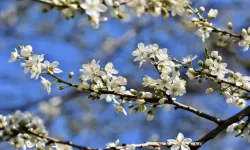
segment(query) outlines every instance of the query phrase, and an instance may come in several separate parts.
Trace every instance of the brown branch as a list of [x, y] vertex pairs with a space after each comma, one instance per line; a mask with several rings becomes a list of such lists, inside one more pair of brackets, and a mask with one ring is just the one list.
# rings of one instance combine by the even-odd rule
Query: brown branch
[[[170, 147], [174, 144], [172, 144], [168, 142], [148, 142], [140, 144], [122, 144], [122, 146], [118, 146], [109, 148], [92, 148], [85, 146], [78, 145], [73, 143], [69, 141], [63, 141], [47, 136], [45, 136], [39, 135], [30, 131], [26, 130], [23, 132], [25, 132], [39, 138], [46, 139], [48, 141], [47, 145], [54, 143], [62, 144], [66, 145], [82, 150], [126, 150], [129, 146], [133, 146], [135, 148], [139, 148], [156, 147], [160, 147], [167, 146], [165, 147]], [[193, 142], [189, 144], [190, 148], [195, 150], [196, 149], [201, 146], [202, 146], [202, 143], [198, 142]]]
[[244, 118], [244, 117], [249, 116], [250, 116], [250, 106], [247, 107], [238, 113], [231, 117], [226, 120], [220, 125], [205, 135], [196, 142], [198, 142], [202, 143], [202, 145], [204, 144], [210, 140], [214, 138], [220, 133], [225, 130], [228, 126], [236, 122], [238, 122]]

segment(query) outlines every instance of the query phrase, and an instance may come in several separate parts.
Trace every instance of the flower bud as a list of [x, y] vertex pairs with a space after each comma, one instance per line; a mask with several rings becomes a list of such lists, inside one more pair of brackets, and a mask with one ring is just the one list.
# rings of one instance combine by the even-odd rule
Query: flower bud
[[200, 20], [197, 18], [192, 18], [192, 22], [198, 22]]
[[218, 12], [218, 10], [216, 9], [210, 9], [208, 14], [208, 18], [215, 18], [217, 16]]
[[115, 1], [114, 4], [115, 7], [119, 7], [120, 5], [119, 1]]
[[137, 95], [137, 91], [134, 89], [130, 89], [130, 93], [134, 95]]
[[205, 93], [208, 94], [212, 93], [213, 92], [213, 88], [209, 87], [211, 88], [207, 88]]
[[70, 72], [68, 76], [70, 79], [74, 76], [74, 72]]
[[199, 10], [202, 14], [203, 13], [205, 12], [205, 8], [204, 7], [200, 7]]
[[232, 22], [228, 22], [227, 26], [229, 30], [232, 30], [233, 26]]
[[143, 112], [147, 110], [147, 107], [144, 105], [140, 105], [140, 112]]
[[145, 100], [143, 99], [138, 99], [137, 98], [136, 103], [140, 105], [145, 103]]
[[208, 66], [212, 66], [213, 64], [213, 60], [210, 58], [205, 60], [205, 64]]
[[199, 66], [203, 67], [203, 61], [199, 60], [198, 62]]
[[147, 119], [148, 121], [152, 121], [154, 119], [154, 115], [152, 111], [149, 111], [147, 114]]
[[130, 110], [130, 114], [136, 114], [138, 112], [138, 108], [134, 108]]
[[193, 11], [189, 9], [188, 8], [186, 12], [190, 15], [194, 14], [193, 13]]
[[57, 88], [58, 90], [62, 90], [66, 87], [62, 86], [58, 86]]
[[242, 35], [247, 35], [247, 33], [246, 29], [243, 28], [242, 31]]

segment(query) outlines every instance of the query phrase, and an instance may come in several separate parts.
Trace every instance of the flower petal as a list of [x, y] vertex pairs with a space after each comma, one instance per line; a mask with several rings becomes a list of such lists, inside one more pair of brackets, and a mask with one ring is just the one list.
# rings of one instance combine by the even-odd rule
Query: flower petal
[[178, 133], [177, 138], [176, 137], [177, 141], [183, 141], [184, 137], [185, 136], [181, 133]]
[[179, 150], [180, 148], [180, 146], [178, 145], [173, 145], [170, 150]]

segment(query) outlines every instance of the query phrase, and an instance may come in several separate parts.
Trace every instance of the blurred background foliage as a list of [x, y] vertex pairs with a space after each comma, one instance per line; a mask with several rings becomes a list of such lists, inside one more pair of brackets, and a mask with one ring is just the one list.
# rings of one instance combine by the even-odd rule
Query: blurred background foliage
[[[60, 62], [60, 68], [65, 72], [59, 76], [66, 79], [69, 72], [74, 70], [75, 76], [72, 82], [77, 82], [81, 65], [93, 59], [100, 60], [101, 65], [111, 61], [119, 71], [121, 75], [128, 78], [128, 88], [142, 89], [142, 78], [146, 75], [157, 77], [154, 67], [148, 63], [139, 68], [137, 64], [133, 62], [132, 52], [139, 42], [150, 44], [157, 43], [162, 48], [167, 48], [170, 55], [178, 59], [188, 55], [198, 55], [198, 59], [204, 60], [203, 54], [205, 46], [210, 50], [218, 50], [231, 70], [241, 72], [246, 75], [250, 73], [250, 51], [243, 53], [241, 48], [234, 44], [230, 44], [225, 47], [217, 46], [218, 37], [214, 35], [204, 43], [194, 33], [196, 28], [190, 25], [191, 16], [177, 17], [170, 17], [167, 21], [159, 17], [145, 16], [138, 18], [130, 14], [122, 21], [113, 17], [106, 22], [102, 22], [98, 29], [93, 29], [88, 23], [85, 15], [76, 14], [75, 18], [67, 21], [58, 11], [54, 10], [47, 13], [42, 13], [43, 5], [31, 0], [0, 0], [0, 98], [1, 102], [0, 109], [1, 114], [13, 113], [17, 110], [33, 112], [43, 118], [51, 136], [66, 140], [70, 140], [75, 143], [95, 147], [105, 147], [106, 143], [120, 139], [121, 143], [140, 143], [148, 141], [165, 141], [176, 136], [181, 131], [185, 136], [196, 140], [215, 127], [215, 124], [184, 111], [171, 109], [168, 113], [162, 108], [157, 110], [155, 121], [148, 122], [145, 113], [125, 116], [114, 111], [113, 106], [105, 101], [88, 101], [86, 95], [70, 88], [60, 91], [53, 87], [51, 95], [47, 94], [41, 87], [40, 81], [31, 80], [23, 72], [22, 68], [17, 64], [8, 64], [10, 52], [18, 45], [32, 45], [35, 52], [45, 54], [45, 58], [50, 61], [56, 60]], [[200, 85], [194, 81], [190, 81], [185, 75], [185, 70], [182, 70], [183, 78], [187, 80], [187, 94], [182, 97], [178, 97], [177, 100], [220, 118], [225, 119], [239, 111], [239, 109], [226, 105], [224, 98], [216, 91], [209, 95], [205, 95], [206, 88], [214, 84], [209, 82], [204, 82]], [[234, 26], [233, 31], [240, 34], [241, 29], [249, 27], [250, 17], [249, 10], [250, 0], [193, 0], [193, 7], [203, 6], [208, 10], [213, 7], [219, 10], [219, 16], [212, 22], [215, 26], [225, 29], [228, 21], [232, 22]], [[229, 150], [240, 149], [245, 150], [250, 149], [249, 142], [240, 138], [235, 138], [233, 134], [221, 133], [218, 137], [206, 144], [200, 149], [207, 150]], [[0, 143], [0, 149], [11, 149], [6, 143]]]

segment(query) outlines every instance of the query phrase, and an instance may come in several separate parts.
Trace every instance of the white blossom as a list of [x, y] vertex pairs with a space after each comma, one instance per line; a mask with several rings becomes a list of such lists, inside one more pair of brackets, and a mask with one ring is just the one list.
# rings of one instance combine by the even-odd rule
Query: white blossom
[[189, 4], [191, 4], [191, 1], [189, 0], [169, 0], [172, 6], [169, 8], [171, 11], [172, 16], [175, 16], [176, 14], [181, 16], [183, 15], [185, 11], [185, 7]]
[[7, 62], [11, 63], [9, 62], [14, 62], [21, 57], [19, 55], [17, 50], [16, 48], [14, 52], [11, 52], [10, 60]]
[[216, 76], [221, 79], [222, 78], [226, 75], [225, 74], [229, 72], [229, 71], [230, 70], [226, 69], [227, 65], [226, 63], [219, 63], [216, 59], [213, 64], [214, 65], [210, 67], [211, 71], [212, 76], [213, 75], [217, 75]]
[[132, 55], [137, 57], [133, 60], [136, 61], [140, 61], [140, 67], [143, 63], [144, 62], [145, 62], [148, 57], [149, 48], [146, 46], [145, 47], [143, 43], [139, 43], [138, 46], [138, 48], [134, 51], [133, 51]]
[[115, 68], [114, 70], [114, 66], [113, 63], [109, 62], [110, 63], [107, 63], [104, 70], [106, 71], [108, 76], [112, 76], [114, 74], [118, 74], [119, 73]]
[[202, 41], [205, 42], [205, 40], [209, 38], [210, 37], [210, 33], [214, 30], [210, 27], [203, 27], [199, 28], [196, 32], [196, 33], [200, 38], [201, 36]]
[[216, 9], [210, 9], [208, 14], [208, 18], [215, 18], [217, 16], [218, 12], [218, 10]]
[[47, 71], [51, 74], [56, 73], [60, 73], [63, 71], [60, 69], [56, 67], [60, 64], [59, 63], [58, 61], [55, 61], [51, 63], [49, 61], [45, 60], [44, 63], [47, 69]]
[[179, 133], [176, 138], [177, 139], [171, 139], [167, 141], [171, 144], [174, 144], [171, 146], [171, 150], [190, 150], [190, 147], [188, 146], [192, 141], [192, 139], [188, 138], [184, 138], [184, 135], [181, 133]]
[[21, 55], [24, 57], [30, 57], [33, 49], [32, 46], [28, 45], [26, 46], [21, 46], [23, 47], [19, 50], [21, 50]]
[[189, 56], [183, 58], [182, 61], [183, 64], [187, 64], [191, 62], [197, 58], [199, 56], [196, 55], [193, 57], [189, 55]]
[[100, 14], [100, 12], [104, 12], [108, 9], [107, 8], [104, 4], [103, 5], [101, 0], [100, 0], [85, 0], [85, 2], [84, 2], [80, 5], [81, 7], [82, 8], [86, 10], [86, 14], [95, 18], [99, 18]]
[[112, 7], [114, 4], [113, 0], [104, 0], [106, 5]]
[[91, 80], [95, 78], [93, 77], [100, 76], [101, 74], [100, 69], [99, 60], [97, 63], [96, 60], [92, 60], [91, 62], [87, 64], [83, 64], [82, 67], [84, 69], [80, 69], [80, 70], [84, 75], [86, 79], [91, 79]]
[[166, 93], [169, 95], [181, 96], [186, 93], [186, 90], [185, 85], [186, 81], [184, 80], [182, 80], [178, 77], [176, 77], [173, 81], [172, 83], [168, 83], [167, 85], [167, 89]]
[[42, 71], [43, 66], [42, 63], [43, 59], [44, 61], [44, 56], [42, 55], [31, 55], [33, 56], [29, 57], [28, 61], [27, 59], [25, 63], [23, 63], [19, 64], [23, 67], [24, 67], [24, 73], [27, 74], [30, 70], [31, 76], [31, 78], [39, 79], [38, 78]]
[[132, 7], [137, 16], [140, 16], [144, 14], [146, 9], [147, 8], [145, 8], [147, 3], [146, 0], [134, 0], [132, 1], [127, 4], [128, 6]]

